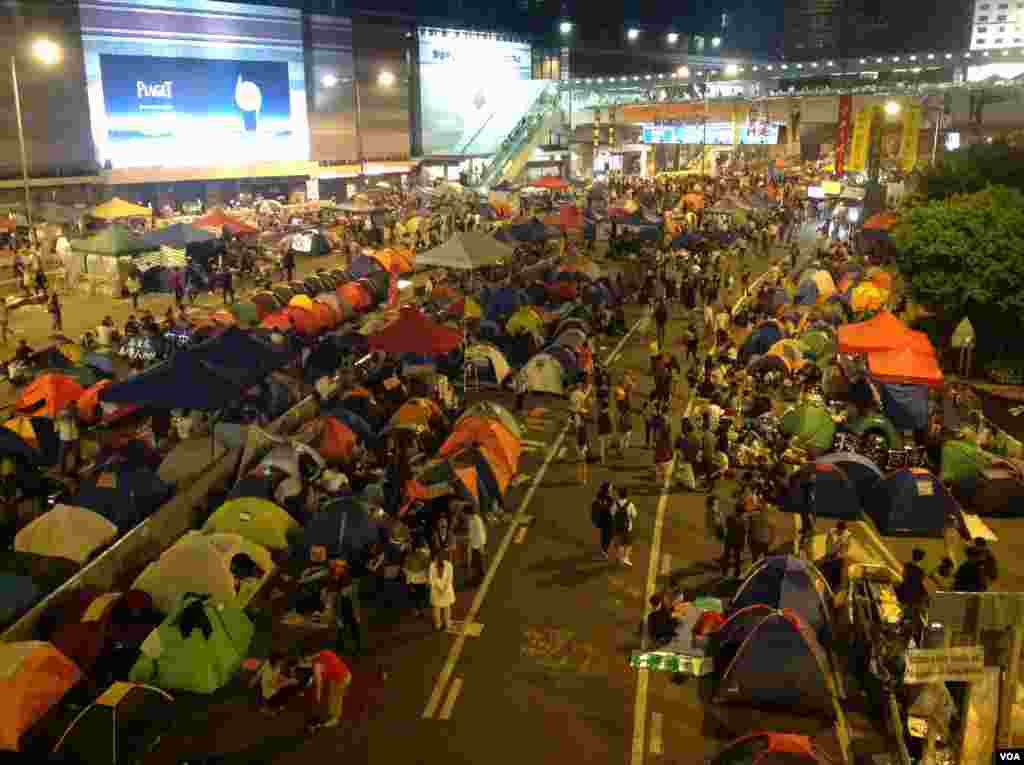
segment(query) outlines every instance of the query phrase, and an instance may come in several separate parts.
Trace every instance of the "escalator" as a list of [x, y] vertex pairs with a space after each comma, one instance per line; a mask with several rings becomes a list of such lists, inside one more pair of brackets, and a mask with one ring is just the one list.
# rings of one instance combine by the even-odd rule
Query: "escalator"
[[524, 115], [523, 119], [501, 145], [481, 174], [480, 187], [489, 189], [504, 181], [514, 182], [524, 171], [527, 163], [536, 148], [543, 144], [552, 131], [560, 125], [563, 119], [557, 85], [553, 83], [544, 89]]

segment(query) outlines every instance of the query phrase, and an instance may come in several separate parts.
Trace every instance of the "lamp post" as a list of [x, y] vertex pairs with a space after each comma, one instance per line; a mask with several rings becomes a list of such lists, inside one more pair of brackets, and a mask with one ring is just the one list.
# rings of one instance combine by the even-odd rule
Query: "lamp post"
[[[10, 69], [14, 98], [21, 167], [25, 198], [25, 207], [26, 221], [29, 231], [30, 242], [34, 238], [32, 221], [31, 198], [28, 163], [23, 124], [19, 83], [17, 71], [16, 53], [12, 53], [10, 57]], [[45, 65], [49, 66], [58, 62], [61, 56], [61, 50], [59, 46], [45, 38], [41, 38], [32, 45], [32, 51], [34, 58]]]

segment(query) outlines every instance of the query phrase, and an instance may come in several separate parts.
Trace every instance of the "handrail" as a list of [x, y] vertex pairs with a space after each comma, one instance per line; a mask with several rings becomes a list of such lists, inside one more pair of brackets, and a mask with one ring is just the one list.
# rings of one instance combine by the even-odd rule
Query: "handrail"
[[492, 112], [472, 137], [462, 148], [458, 153], [463, 154], [469, 153], [468, 150], [494, 117], [495, 113]]

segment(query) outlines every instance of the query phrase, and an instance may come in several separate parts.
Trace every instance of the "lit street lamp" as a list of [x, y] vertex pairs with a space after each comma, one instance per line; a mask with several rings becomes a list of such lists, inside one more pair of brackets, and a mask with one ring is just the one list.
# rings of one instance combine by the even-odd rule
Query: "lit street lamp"
[[899, 114], [901, 110], [901, 106], [899, 102], [889, 100], [891, 101], [886, 102], [884, 109], [885, 113], [890, 116], [895, 116]]
[[[32, 221], [31, 198], [28, 164], [24, 133], [19, 84], [17, 70], [16, 53], [12, 53], [10, 57], [10, 67], [15, 106], [21, 165], [25, 197], [25, 209], [26, 220], [29, 230], [30, 241], [34, 238]], [[32, 44], [32, 54], [35, 59], [45, 66], [51, 66], [59, 62], [61, 58], [61, 49], [56, 43], [41, 37]]]
[[572, 31], [573, 25], [570, 21], [564, 20], [559, 25], [559, 30], [562, 35], [565, 36], [569, 35]]
[[717, 48], [721, 46], [722, 40], [721, 38], [716, 36], [717, 37], [713, 37], [711, 43], [713, 48]]
[[630, 28], [627, 32], [627, 36], [628, 40], [633, 41], [637, 40], [639, 36], [639, 30], [634, 28]]

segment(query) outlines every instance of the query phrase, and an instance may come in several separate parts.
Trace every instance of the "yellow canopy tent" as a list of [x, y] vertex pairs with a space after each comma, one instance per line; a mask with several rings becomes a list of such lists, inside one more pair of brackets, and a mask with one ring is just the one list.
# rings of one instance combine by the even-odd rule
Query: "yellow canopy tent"
[[90, 213], [91, 217], [104, 220], [114, 220], [132, 218], [152, 218], [153, 212], [147, 207], [135, 204], [119, 198], [115, 197], [95, 207]]

